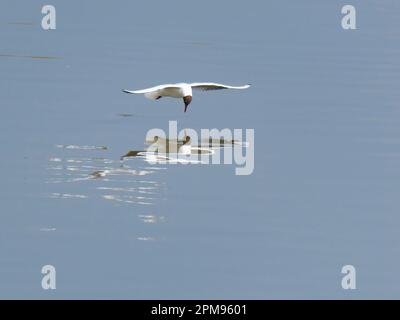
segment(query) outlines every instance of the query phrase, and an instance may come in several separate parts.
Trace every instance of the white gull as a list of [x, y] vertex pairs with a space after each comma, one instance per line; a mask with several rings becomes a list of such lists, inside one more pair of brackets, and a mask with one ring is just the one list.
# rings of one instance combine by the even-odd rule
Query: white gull
[[123, 92], [134, 94], [144, 94], [147, 98], [155, 100], [159, 99], [162, 97], [166, 97], [183, 98], [184, 103], [185, 105], [184, 112], [186, 112], [188, 106], [192, 100], [192, 89], [197, 89], [205, 91], [213, 90], [230, 89], [246, 89], [250, 87], [250, 85], [237, 86], [233, 86], [215, 83], [209, 82], [202, 83], [186, 83], [166, 84], [160, 85], [145, 89], [139, 90], [123, 90]]

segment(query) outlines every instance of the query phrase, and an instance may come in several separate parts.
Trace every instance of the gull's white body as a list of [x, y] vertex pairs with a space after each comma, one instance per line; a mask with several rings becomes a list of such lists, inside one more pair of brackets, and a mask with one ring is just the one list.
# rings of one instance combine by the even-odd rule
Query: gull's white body
[[[250, 87], [250, 85], [238, 86], [232, 86], [221, 84], [209, 82], [207, 83], [182, 83], [168, 84], [160, 85], [145, 89], [139, 90], [123, 90], [123, 92], [134, 94], [144, 94], [145, 97], [156, 100], [162, 97], [184, 98], [185, 105], [185, 111], [188, 104], [190, 104], [192, 95], [193, 93], [193, 89], [197, 89], [205, 91], [211, 90], [232, 89], [246, 89]], [[186, 98], [190, 97], [189, 101], [186, 101], [185, 98]]]

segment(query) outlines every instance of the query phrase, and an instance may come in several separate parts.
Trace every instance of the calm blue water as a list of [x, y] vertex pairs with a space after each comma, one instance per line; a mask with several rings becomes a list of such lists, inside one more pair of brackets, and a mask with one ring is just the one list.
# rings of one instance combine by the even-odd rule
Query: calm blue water
[[[0, 182], [0, 298], [102, 298], [167, 299], [368, 298], [399, 298], [400, 264], [399, 219], [400, 161], [400, 72], [400, 3], [393, 1], [351, 1], [357, 10], [357, 30], [342, 30], [341, 24], [343, 1], [202, 1], [201, 5], [185, 1], [155, 2], [119, 1], [107, 4], [96, 1], [50, 1], [57, 9], [57, 30], [45, 31], [41, 29], [41, 1], [3, 1], [0, 5], [0, 135], [2, 176]], [[201, 165], [151, 164], [139, 157], [120, 162], [120, 157], [130, 150], [143, 150], [146, 132], [153, 128], [168, 129], [168, 120], [177, 120], [179, 128], [255, 129], [255, 170], [251, 176], [235, 176], [234, 165]], [[204, 93], [196, 92], [188, 113], [183, 113], [183, 102], [170, 99], [154, 101], [122, 93], [120, 89], [141, 89], [161, 83], [211, 81], [236, 85], [252, 83], [249, 90]], [[57, 269], [57, 290], [43, 290], [41, 268], [49, 263]], [[341, 268], [349, 263], [357, 269], [357, 290], [343, 290]], [[94, 177], [93, 172], [108, 172], [105, 176]]]

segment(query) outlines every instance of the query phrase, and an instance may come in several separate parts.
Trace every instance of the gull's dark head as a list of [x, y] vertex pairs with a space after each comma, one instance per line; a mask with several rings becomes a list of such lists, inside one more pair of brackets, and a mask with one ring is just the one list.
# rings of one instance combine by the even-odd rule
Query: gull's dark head
[[186, 112], [188, 106], [191, 102], [192, 100], [192, 96], [190, 95], [186, 95], [188, 96], [184, 96], [183, 99], [185, 106], [184, 112]]

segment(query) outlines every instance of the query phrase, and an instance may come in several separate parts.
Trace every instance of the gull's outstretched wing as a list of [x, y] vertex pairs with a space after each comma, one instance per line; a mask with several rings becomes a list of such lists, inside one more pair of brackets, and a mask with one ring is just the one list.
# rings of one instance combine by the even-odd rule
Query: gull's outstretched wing
[[250, 87], [250, 85], [237, 86], [233, 86], [215, 83], [209, 83], [203, 82], [205, 83], [192, 83], [189, 85], [193, 88], [191, 89], [197, 89], [206, 91], [211, 90], [231, 89], [246, 89]]
[[157, 99], [163, 95], [163, 90], [171, 88], [178, 88], [178, 86], [170, 84], [166, 84], [164, 85], [160, 85], [145, 89], [137, 90], [122, 90], [123, 92], [131, 94], [144, 94], [146, 98], [153, 99]]
[[149, 88], [138, 90], [121, 90], [124, 92], [132, 94], [141, 94], [155, 92], [161, 89], [162, 89], [163, 86], [159, 85], [161, 86], [156, 86]]

